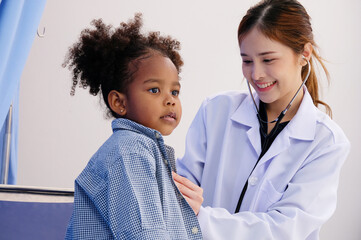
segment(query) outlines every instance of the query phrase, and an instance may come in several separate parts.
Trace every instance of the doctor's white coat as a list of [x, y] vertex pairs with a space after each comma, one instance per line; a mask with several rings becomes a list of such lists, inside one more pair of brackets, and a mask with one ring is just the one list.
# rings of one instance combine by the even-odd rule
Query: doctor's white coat
[[[252, 100], [248, 93], [230, 92], [217, 95], [204, 101], [194, 120], [187, 134], [185, 156], [177, 161], [178, 173], [204, 188], [204, 202], [198, 216], [204, 238], [217, 240], [226, 239], [258, 240], [265, 239], [289, 240], [306, 239], [318, 239], [321, 225], [331, 217], [336, 207], [337, 189], [341, 167], [349, 152], [350, 144], [343, 132], [329, 117], [314, 106], [311, 97], [304, 87], [304, 97], [296, 115], [280, 133], [276, 138], [270, 148], [260, 160], [251, 175], [250, 174], [261, 152], [261, 143], [258, 122]], [[241, 192], [248, 177], [248, 187], [239, 213], [234, 214]], [[257, 96], [256, 102], [260, 102]]]

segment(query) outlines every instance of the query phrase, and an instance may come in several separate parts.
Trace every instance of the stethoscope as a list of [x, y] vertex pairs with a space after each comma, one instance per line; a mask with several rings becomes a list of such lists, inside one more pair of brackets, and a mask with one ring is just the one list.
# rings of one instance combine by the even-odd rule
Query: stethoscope
[[249, 81], [247, 79], [247, 83], [250, 94], [254, 104], [257, 115], [257, 117], [259, 121], [261, 126], [262, 126], [262, 123], [268, 124], [269, 123], [276, 123], [272, 131], [273, 132], [275, 132], [278, 127], [278, 126], [285, 115], [287, 111], [288, 111], [296, 97], [305, 84], [309, 77], [311, 70], [311, 66], [309, 61], [306, 57], [302, 56], [303, 59], [307, 61], [308, 68], [308, 72], [305, 78], [295, 94], [289, 103], [284, 110], [280, 113], [278, 117], [272, 121], [265, 121], [261, 119], [258, 108], [251, 90]]
[[[249, 81], [247, 79], [247, 83], [250, 94], [252, 98], [260, 125], [261, 130], [261, 134], [265, 137], [265, 141], [263, 144], [261, 153], [248, 178], [247, 179], [247, 181], [242, 190], [242, 192], [236, 208], [235, 213], [238, 213], [243, 200], [244, 195], [247, 189], [248, 184], [248, 179], [250, 177], [259, 161], [263, 155], [265, 150], [264, 146], [268, 145], [267, 144], [267, 141], [275, 135], [281, 121], [291, 106], [294, 100], [307, 81], [311, 71], [311, 66], [309, 61], [303, 56], [301, 57], [306, 60], [308, 65], [308, 72], [300, 87], [299, 87], [297, 91], [289, 103], [286, 107], [280, 114], [277, 118], [272, 121], [265, 121], [261, 119], [258, 108], [251, 90]], [[276, 123], [269, 135], [267, 135], [266, 131], [264, 131], [262, 122], [266, 124], [271, 123]]]

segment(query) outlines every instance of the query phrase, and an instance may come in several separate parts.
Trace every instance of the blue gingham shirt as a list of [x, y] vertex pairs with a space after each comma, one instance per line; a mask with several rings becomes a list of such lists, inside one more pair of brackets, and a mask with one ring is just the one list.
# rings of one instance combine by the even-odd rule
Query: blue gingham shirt
[[203, 239], [196, 215], [176, 187], [171, 176], [171, 171], [175, 169], [174, 153], [173, 149], [165, 145], [161, 134], [157, 131], [143, 126], [127, 119], [116, 119], [112, 122], [113, 134], [100, 148], [90, 160], [87, 166], [78, 177], [75, 182], [74, 210], [66, 234], [66, 239], [195, 239]]

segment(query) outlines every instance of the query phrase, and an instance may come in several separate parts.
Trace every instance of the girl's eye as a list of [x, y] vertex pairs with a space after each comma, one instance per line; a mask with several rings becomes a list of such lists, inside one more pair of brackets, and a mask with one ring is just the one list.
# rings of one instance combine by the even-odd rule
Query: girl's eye
[[160, 91], [159, 88], [152, 88], [148, 90], [150, 93], [158, 93]]
[[250, 60], [243, 60], [243, 63], [247, 65], [247, 64], [251, 64], [253, 62]]
[[179, 95], [179, 91], [177, 90], [173, 90], [172, 93], [173, 96], [178, 96]]

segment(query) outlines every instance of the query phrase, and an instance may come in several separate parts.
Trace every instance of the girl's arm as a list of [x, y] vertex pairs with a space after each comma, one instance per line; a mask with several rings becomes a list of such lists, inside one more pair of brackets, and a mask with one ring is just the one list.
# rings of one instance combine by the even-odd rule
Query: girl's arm
[[[100, 160], [106, 164], [96, 167], [82, 173], [78, 178], [76, 182], [77, 187], [74, 205], [71, 228], [68, 229], [67, 239], [153, 239], [170, 239], [164, 220], [161, 200], [159, 194], [159, 190], [156, 177], [155, 168], [154, 157], [149, 154], [149, 151], [139, 149], [139, 153], [132, 153], [124, 155], [118, 159], [110, 166], [105, 166], [108, 162], [106, 158]], [[107, 170], [103, 171], [104, 166]]]
[[108, 212], [109, 217], [108, 222], [110, 228], [117, 239], [169, 239], [170, 237], [167, 231], [166, 225], [164, 221], [162, 205], [162, 201], [160, 197], [160, 191], [156, 174], [154, 157], [145, 149], [139, 149], [139, 153], [134, 153], [124, 156], [120, 159], [110, 168], [109, 175], [109, 183], [105, 195], [107, 196]]

